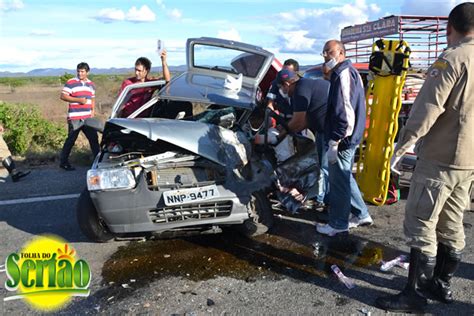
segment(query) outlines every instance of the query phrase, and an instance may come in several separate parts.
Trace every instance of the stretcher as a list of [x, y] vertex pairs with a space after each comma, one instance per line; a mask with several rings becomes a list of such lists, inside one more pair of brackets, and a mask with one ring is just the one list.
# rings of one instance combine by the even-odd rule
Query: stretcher
[[387, 199], [387, 193], [393, 185], [390, 180], [390, 160], [394, 146], [394, 142], [398, 129], [398, 115], [400, 111], [402, 98], [401, 97], [409, 64], [410, 49], [406, 41], [379, 39], [373, 45], [369, 63], [371, 77], [368, 83], [366, 98], [367, 117], [369, 121], [364, 134], [364, 140], [360, 146], [360, 155], [357, 164], [356, 178], [364, 200], [375, 205], [383, 205]]

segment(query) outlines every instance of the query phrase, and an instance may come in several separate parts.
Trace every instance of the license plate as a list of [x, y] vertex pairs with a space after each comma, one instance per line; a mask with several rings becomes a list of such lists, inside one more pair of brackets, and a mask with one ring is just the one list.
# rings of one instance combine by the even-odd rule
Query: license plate
[[208, 186], [193, 188], [175, 190], [165, 191], [163, 195], [165, 205], [169, 206], [178, 205], [186, 203], [191, 203], [203, 201], [217, 197], [219, 197], [219, 193], [216, 185], [210, 185]]

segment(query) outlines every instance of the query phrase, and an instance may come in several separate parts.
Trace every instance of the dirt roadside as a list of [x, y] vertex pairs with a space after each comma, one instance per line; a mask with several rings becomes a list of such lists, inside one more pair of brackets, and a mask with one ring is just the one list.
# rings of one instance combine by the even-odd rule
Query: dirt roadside
[[[59, 99], [63, 85], [52, 85], [30, 84], [31, 85], [16, 87], [13, 89], [5, 85], [0, 85], [0, 101], [19, 104], [29, 104], [38, 108], [43, 117], [51, 121], [59, 123], [67, 130], [67, 123], [66, 119], [67, 111], [67, 103]], [[96, 117], [104, 121], [108, 118], [114, 101], [118, 92], [119, 87], [115, 82], [100, 82], [97, 87], [96, 106]], [[32, 168], [39, 167], [57, 165], [59, 152], [55, 155], [31, 155], [27, 155], [27, 159], [24, 163], [25, 157], [15, 157], [20, 167]], [[92, 158], [87, 154], [90, 151], [88, 142], [85, 136], [81, 133], [78, 138], [71, 154], [71, 161], [73, 164], [86, 165], [90, 165]]]

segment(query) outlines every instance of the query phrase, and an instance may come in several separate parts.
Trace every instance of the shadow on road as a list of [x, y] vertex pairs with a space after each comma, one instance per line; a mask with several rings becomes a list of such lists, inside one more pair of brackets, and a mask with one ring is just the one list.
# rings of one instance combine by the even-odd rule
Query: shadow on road
[[66, 199], [68, 200], [46, 201], [39, 203], [28, 203], [16, 205], [11, 205], [0, 206], [0, 222], [4, 222], [8, 225], [26, 233], [34, 235], [49, 234], [54, 234], [59, 236], [70, 242], [87, 242], [88, 240], [82, 234], [79, 229], [76, 218], [76, 203], [77, 199]]

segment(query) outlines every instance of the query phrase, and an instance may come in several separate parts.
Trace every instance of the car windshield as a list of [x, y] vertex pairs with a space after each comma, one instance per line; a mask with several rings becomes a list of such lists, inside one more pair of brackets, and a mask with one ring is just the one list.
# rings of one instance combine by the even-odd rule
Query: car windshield
[[197, 68], [211, 69], [213, 70], [236, 74], [242, 73], [243, 76], [254, 78], [258, 75], [265, 62], [265, 56], [259, 54], [247, 52], [240, 50], [222, 47], [207, 45], [195, 44], [193, 48], [193, 54], [194, 58], [193, 62], [193, 66]]

